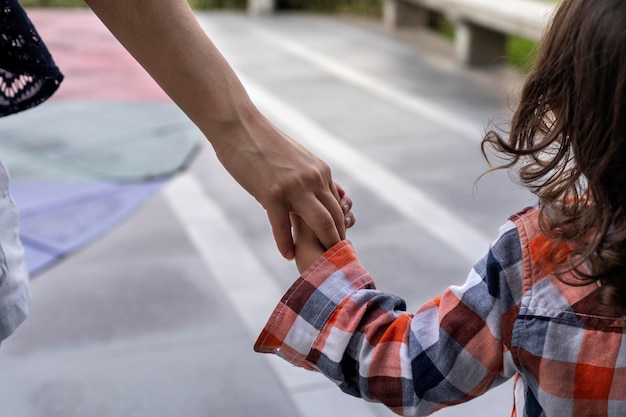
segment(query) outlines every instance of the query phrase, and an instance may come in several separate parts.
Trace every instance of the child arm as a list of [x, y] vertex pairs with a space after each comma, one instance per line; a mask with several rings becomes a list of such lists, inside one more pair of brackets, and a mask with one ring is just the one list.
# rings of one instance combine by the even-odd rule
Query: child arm
[[302, 273], [319, 258], [323, 255], [326, 249], [312, 231], [300, 217], [292, 213], [291, 218], [293, 228], [295, 247], [295, 262], [299, 272]]
[[[403, 415], [426, 415], [446, 406], [468, 401], [509, 378], [515, 373], [507, 347], [510, 342], [509, 320], [503, 320], [501, 315], [515, 310], [516, 306], [503, 306], [516, 299], [507, 288], [509, 279], [517, 280], [518, 269], [498, 264], [497, 247], [474, 267], [463, 287], [450, 287], [440, 296], [422, 306], [415, 314], [408, 313], [404, 301], [398, 297], [377, 291], [370, 275], [360, 264], [349, 242], [343, 241], [329, 249], [307, 269], [282, 298], [255, 344], [255, 351], [276, 354], [294, 365], [321, 372], [348, 394], [384, 404], [396, 413]], [[508, 233], [505, 240], [516, 241], [518, 235]], [[501, 297], [489, 295], [496, 286]], [[501, 247], [510, 248], [510, 242], [503, 242]]]

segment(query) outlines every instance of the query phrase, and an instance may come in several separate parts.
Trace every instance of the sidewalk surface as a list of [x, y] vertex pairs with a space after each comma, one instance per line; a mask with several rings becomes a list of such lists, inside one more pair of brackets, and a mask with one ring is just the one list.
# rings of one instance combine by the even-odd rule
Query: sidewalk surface
[[[35, 278], [32, 283], [34, 301], [30, 318], [0, 349], [0, 417], [314, 417], [380, 417], [394, 415], [381, 406], [349, 397], [318, 375], [288, 366], [277, 358], [254, 353], [251, 346], [275, 304], [297, 275], [295, 266], [283, 260], [276, 251], [263, 209], [226, 174], [206, 143], [190, 168], [164, 185], [131, 216], [101, 238]], [[511, 185], [505, 173], [491, 174], [473, 183], [486, 168], [478, 146], [488, 121], [505, 118], [510, 79], [501, 73], [470, 72], [455, 65], [450, 45], [418, 33], [388, 34], [371, 24], [314, 16], [285, 14], [261, 19], [230, 13], [198, 13], [198, 19], [243, 80], [254, 102], [281, 128], [331, 164], [335, 178], [353, 197], [357, 223], [348, 235], [381, 289], [403, 296], [412, 311], [451, 284], [462, 284], [472, 264], [482, 256], [508, 215], [533, 202], [528, 194]], [[168, 135], [195, 136], [202, 142], [201, 135], [121, 48], [89, 11], [56, 12], [32, 11], [31, 16], [67, 78], [55, 98], [27, 114], [44, 119], [63, 117], [66, 123], [45, 125], [51, 139], [71, 134], [88, 141], [106, 135], [157, 140], [166, 128]], [[439, 416], [501, 417], [510, 413], [512, 390], [510, 382], [465, 405], [440, 411]], [[29, 119], [18, 114], [10, 122], [27, 130]]]

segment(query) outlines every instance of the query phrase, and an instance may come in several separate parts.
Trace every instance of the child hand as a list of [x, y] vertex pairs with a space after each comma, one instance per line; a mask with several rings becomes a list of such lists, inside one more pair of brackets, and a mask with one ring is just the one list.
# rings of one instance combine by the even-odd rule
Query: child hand
[[343, 211], [344, 219], [346, 228], [352, 227], [355, 223], [355, 217], [351, 211], [352, 205], [352, 201], [350, 197], [346, 195], [345, 191], [339, 184], [335, 183], [335, 186], [338, 192], [340, 199], [340, 205]]
[[[302, 273], [322, 255], [330, 247], [325, 247], [319, 240], [311, 228], [305, 223], [303, 219], [294, 213], [291, 213], [291, 222], [293, 229], [295, 248], [295, 262], [300, 273]], [[343, 211], [346, 229], [352, 227], [355, 222], [355, 217], [351, 211], [352, 201], [341, 187], [337, 186], [340, 198], [340, 204]]]
[[302, 273], [323, 254], [326, 250], [313, 231], [298, 215], [291, 213], [291, 221], [293, 229], [295, 248], [295, 259], [296, 265], [300, 273]]

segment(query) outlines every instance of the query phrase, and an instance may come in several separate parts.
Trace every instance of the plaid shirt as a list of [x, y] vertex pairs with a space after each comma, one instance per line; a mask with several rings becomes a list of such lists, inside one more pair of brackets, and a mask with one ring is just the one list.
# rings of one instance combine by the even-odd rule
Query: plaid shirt
[[349, 243], [344, 241], [331, 248], [294, 283], [277, 306], [255, 344], [255, 351], [276, 354], [295, 365], [321, 372], [348, 394], [383, 403], [396, 413], [404, 415], [427, 415], [446, 406], [469, 401], [513, 376], [516, 380], [512, 416], [540, 417], [549, 416], [626, 416], [626, 354], [625, 317], [608, 317], [598, 313], [595, 300], [598, 285], [568, 286], [537, 266], [546, 242], [537, 229], [537, 209], [528, 209], [511, 218], [500, 230], [500, 235], [484, 258], [474, 266], [464, 285], [450, 287], [440, 296], [426, 303], [414, 314], [407, 313], [404, 301], [397, 297], [377, 291], [369, 274], [360, 264]]

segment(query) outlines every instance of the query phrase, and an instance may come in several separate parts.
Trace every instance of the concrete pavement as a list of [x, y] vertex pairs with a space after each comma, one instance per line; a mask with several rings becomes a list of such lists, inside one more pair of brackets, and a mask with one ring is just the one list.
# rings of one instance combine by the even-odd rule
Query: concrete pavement
[[[34, 303], [30, 320], [0, 350], [0, 417], [392, 416], [386, 409], [344, 395], [315, 374], [286, 366], [277, 358], [252, 353], [252, 343], [278, 298], [296, 277], [295, 267], [277, 255], [263, 210], [226, 174], [207, 145], [189, 171], [171, 182], [122, 225], [77, 254], [33, 280]], [[377, 279], [380, 289], [403, 295], [412, 310], [449, 285], [461, 282], [508, 215], [532, 201], [528, 195], [510, 184], [505, 174], [489, 175], [475, 185], [474, 181], [486, 168], [477, 145], [487, 121], [507, 115], [505, 93], [513, 80], [507, 70], [488, 74], [458, 69], [450, 45], [412, 31], [393, 36], [370, 24], [298, 14], [254, 19], [231, 13], [201, 13], [197, 16], [213, 40], [238, 72], [256, 104], [280, 127], [330, 163], [337, 180], [351, 193], [358, 223], [349, 234], [363, 262]], [[83, 105], [121, 105], [120, 102], [144, 103], [143, 111], [126, 113], [122, 125], [132, 129], [132, 118], [150, 118], [149, 106], [162, 106], [175, 118], [177, 111], [140, 75], [112, 78], [110, 87], [97, 90], [94, 78], [83, 80], [76, 93], [65, 93], [34, 111], [50, 111], [90, 89]], [[509, 415], [512, 393], [510, 383], [469, 404], [441, 411], [438, 415], [491, 417]], [[101, 47], [114, 48], [100, 27], [82, 11], [71, 15], [82, 36], [93, 36]], [[38, 11], [35, 18], [46, 24], [40, 29], [51, 48], [55, 45], [70, 47], [71, 37], [47, 40], [44, 30], [67, 26], [60, 16]], [[129, 80], [139, 77], [143, 92], [128, 96]], [[130, 61], [116, 49], [113, 53], [125, 66]], [[90, 74], [76, 60], [77, 74]], [[180, 124], [181, 133], [189, 134], [191, 126]]]

